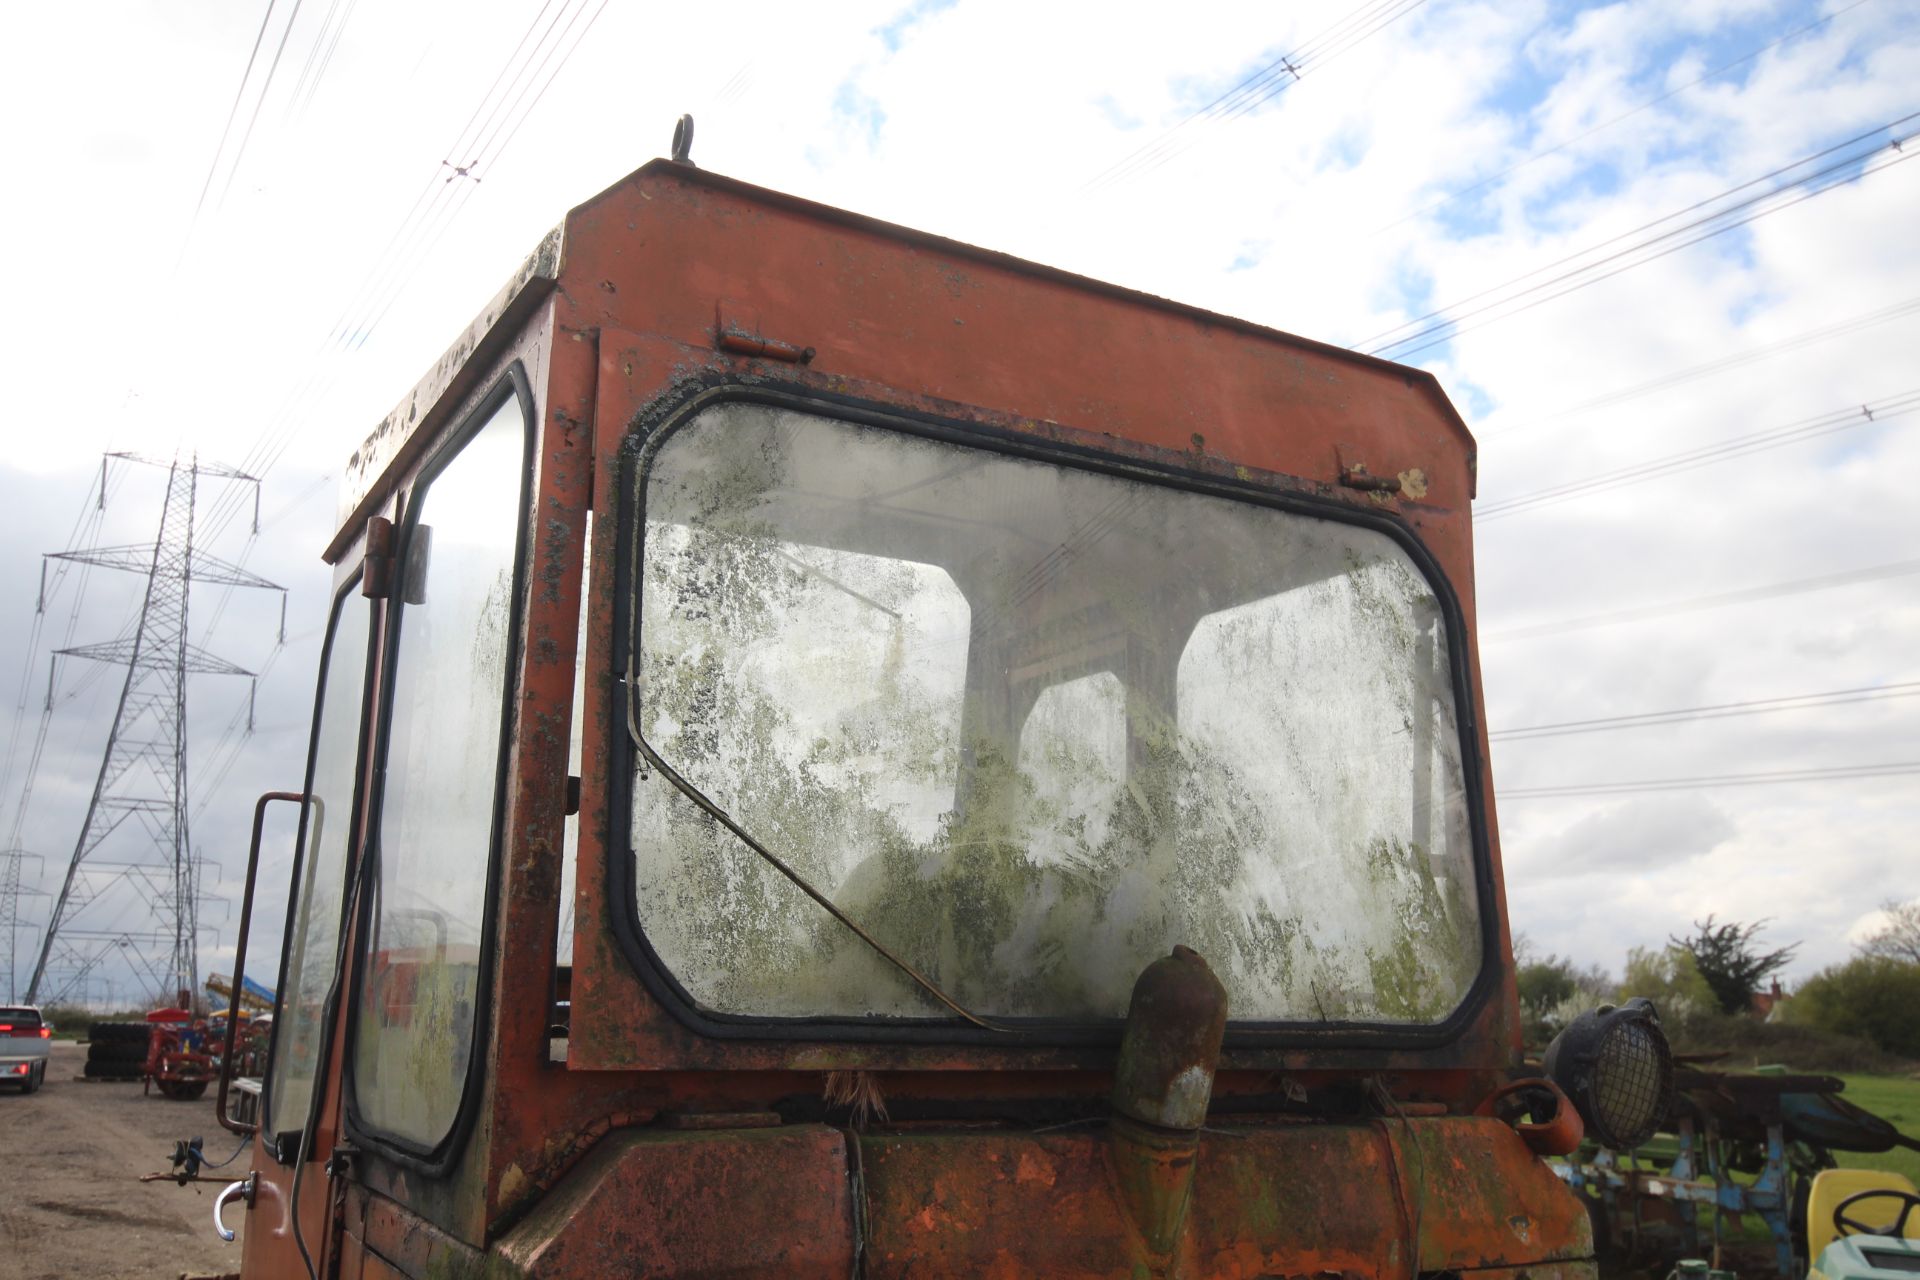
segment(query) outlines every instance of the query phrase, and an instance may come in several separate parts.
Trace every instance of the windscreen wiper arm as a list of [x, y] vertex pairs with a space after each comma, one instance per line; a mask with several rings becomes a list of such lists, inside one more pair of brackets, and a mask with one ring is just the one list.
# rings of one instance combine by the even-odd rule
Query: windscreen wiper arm
[[650, 767], [773, 868], [931, 996], [970, 1023], [989, 1031], [1006, 1032], [1012, 1030], [966, 1008], [918, 969], [886, 946], [790, 865], [756, 839], [715, 802], [670, 766], [651, 746], [639, 730], [636, 711], [639, 683], [631, 662], [627, 670], [627, 724], [631, 740]]

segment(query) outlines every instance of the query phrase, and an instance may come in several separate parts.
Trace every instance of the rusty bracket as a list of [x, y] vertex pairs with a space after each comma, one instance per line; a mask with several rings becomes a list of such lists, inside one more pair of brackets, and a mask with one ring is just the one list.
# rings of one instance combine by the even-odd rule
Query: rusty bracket
[[716, 341], [719, 349], [732, 354], [745, 355], [803, 365], [810, 364], [816, 355], [815, 347], [805, 347], [764, 336], [758, 324], [745, 324], [729, 313], [735, 310], [734, 306], [723, 300], [716, 304]]
[[348, 1142], [338, 1142], [328, 1157], [323, 1167], [329, 1181], [352, 1176], [354, 1161], [359, 1154], [359, 1149]]
[[394, 567], [395, 540], [393, 524], [387, 517], [373, 516], [367, 522], [366, 541], [362, 569], [361, 594], [368, 599], [386, 599], [391, 595]]
[[1395, 494], [1401, 492], [1402, 482], [1398, 476], [1375, 476], [1369, 473], [1363, 462], [1341, 470], [1340, 485], [1364, 492]]
[[1339, 484], [1343, 487], [1374, 495], [1397, 496], [1418, 501], [1426, 497], [1429, 484], [1425, 471], [1417, 466], [1393, 474], [1375, 475], [1356, 446], [1348, 443], [1337, 443], [1334, 450]]

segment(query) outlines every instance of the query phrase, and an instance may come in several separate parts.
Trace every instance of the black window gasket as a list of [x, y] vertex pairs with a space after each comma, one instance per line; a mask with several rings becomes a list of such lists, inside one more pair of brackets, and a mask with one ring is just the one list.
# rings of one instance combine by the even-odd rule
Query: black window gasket
[[[280, 1130], [271, 1129], [273, 1083], [280, 1028], [285, 1021], [284, 1005], [302, 873], [307, 863], [310, 804], [301, 804], [297, 822], [288, 907], [283, 927], [283, 943], [276, 981], [276, 1015], [271, 1026], [260, 1100], [261, 1131], [269, 1150], [281, 1165], [293, 1165], [308, 1118]], [[368, 601], [366, 657], [360, 675], [361, 690], [353, 778], [346, 839], [348, 843], [336, 931], [336, 978], [348, 957], [340, 952], [348, 933], [346, 914], [351, 896], [344, 889], [357, 864], [354, 836], [361, 812], [369, 737], [367, 732], [373, 692], [372, 657], [380, 620], [378, 607]], [[340, 625], [348, 603], [362, 583], [364, 567], [356, 567], [335, 593], [319, 665], [302, 794], [311, 795], [317, 765], [318, 741]], [[317, 1088], [326, 1068], [323, 1061], [317, 1061], [313, 1085]]]
[[[643, 552], [645, 489], [652, 461], [666, 440], [715, 404], [748, 403], [808, 412], [843, 422], [1262, 506], [1382, 532], [1406, 553], [1435, 593], [1446, 633], [1467, 806], [1481, 944], [1480, 967], [1462, 1000], [1444, 1019], [1431, 1023], [1229, 1021], [1226, 1038], [1228, 1049], [1429, 1049], [1458, 1040], [1499, 990], [1497, 906], [1464, 613], [1450, 581], [1410, 525], [1392, 511], [1367, 511], [1336, 501], [1190, 469], [790, 384], [714, 379], [675, 389], [635, 416], [618, 456], [613, 673], [608, 724], [629, 725], [627, 667], [639, 644], [638, 572]], [[625, 840], [624, 856], [608, 856], [611, 925], [618, 944], [648, 990], [678, 1023], [705, 1037], [722, 1040], [923, 1044], [1045, 1048], [1117, 1044], [1124, 1020], [995, 1017], [999, 1030], [976, 1028], [957, 1019], [888, 1015], [782, 1017], [721, 1012], [701, 1007], [652, 947], [639, 920], [636, 855], [631, 843], [633, 791], [638, 754], [626, 731], [609, 735], [610, 840]]]
[[[370, 1125], [359, 1108], [355, 1067], [365, 953], [357, 946], [346, 1015], [348, 1033], [342, 1055], [347, 1133], [390, 1161], [430, 1177], [442, 1176], [458, 1157], [477, 1120], [486, 1060], [483, 1047], [491, 1031], [492, 970], [497, 944], [496, 917], [509, 758], [517, 722], [514, 692], [517, 685], [526, 584], [535, 428], [534, 397], [523, 364], [517, 359], [463, 416], [452, 432], [432, 450], [408, 490], [396, 545], [396, 565], [406, 564], [422, 501], [437, 478], [508, 401], [517, 402], [521, 415], [523, 442], [520, 494], [514, 516], [516, 528], [506, 663], [489, 840], [475, 1004], [461, 1095], [448, 1129], [430, 1145]], [[362, 944], [371, 937], [372, 912], [378, 896], [379, 858], [391, 709], [406, 607], [395, 595], [386, 611], [379, 697], [380, 722], [374, 757], [363, 857], [374, 861], [364, 872], [368, 889], [358, 907], [358, 938]]]

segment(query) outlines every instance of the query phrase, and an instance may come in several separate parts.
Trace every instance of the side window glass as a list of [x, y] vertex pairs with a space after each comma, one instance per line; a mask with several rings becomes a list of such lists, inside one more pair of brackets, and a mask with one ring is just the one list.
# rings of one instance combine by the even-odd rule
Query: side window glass
[[402, 544], [397, 621], [392, 630], [390, 697], [374, 845], [377, 867], [358, 995], [352, 1095], [361, 1124], [406, 1143], [432, 1148], [448, 1134], [459, 1108], [478, 1021], [486, 897], [500, 791], [501, 758], [514, 616], [514, 579], [520, 533], [527, 428], [519, 399], [510, 397], [444, 466], [415, 488]]
[[[583, 769], [583, 736], [586, 713], [586, 678], [587, 638], [592, 568], [592, 512], [587, 512], [583, 529], [585, 552], [583, 557], [581, 601], [578, 624], [568, 763], [570, 777], [580, 777]], [[575, 812], [566, 816], [563, 827], [562, 872], [556, 952], [556, 964], [565, 967], [573, 964], [580, 816]]]
[[324, 1027], [323, 1009], [337, 969], [346, 872], [351, 850], [370, 626], [370, 605], [355, 585], [350, 585], [336, 602], [324, 661], [306, 789], [312, 798], [305, 815], [296, 866], [273, 1055], [266, 1097], [266, 1128], [271, 1135], [299, 1131], [306, 1123]]

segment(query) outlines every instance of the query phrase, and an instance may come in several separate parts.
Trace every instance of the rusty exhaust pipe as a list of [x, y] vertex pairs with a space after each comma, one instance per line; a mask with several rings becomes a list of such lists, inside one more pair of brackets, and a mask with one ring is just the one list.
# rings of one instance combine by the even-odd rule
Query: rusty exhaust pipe
[[1121, 1200], [1141, 1234], [1155, 1274], [1165, 1274], [1183, 1239], [1199, 1136], [1207, 1114], [1227, 1016], [1227, 993], [1202, 956], [1179, 944], [1169, 955], [1146, 966], [1133, 988], [1110, 1101], [1115, 1113], [1109, 1128], [1109, 1157]]

